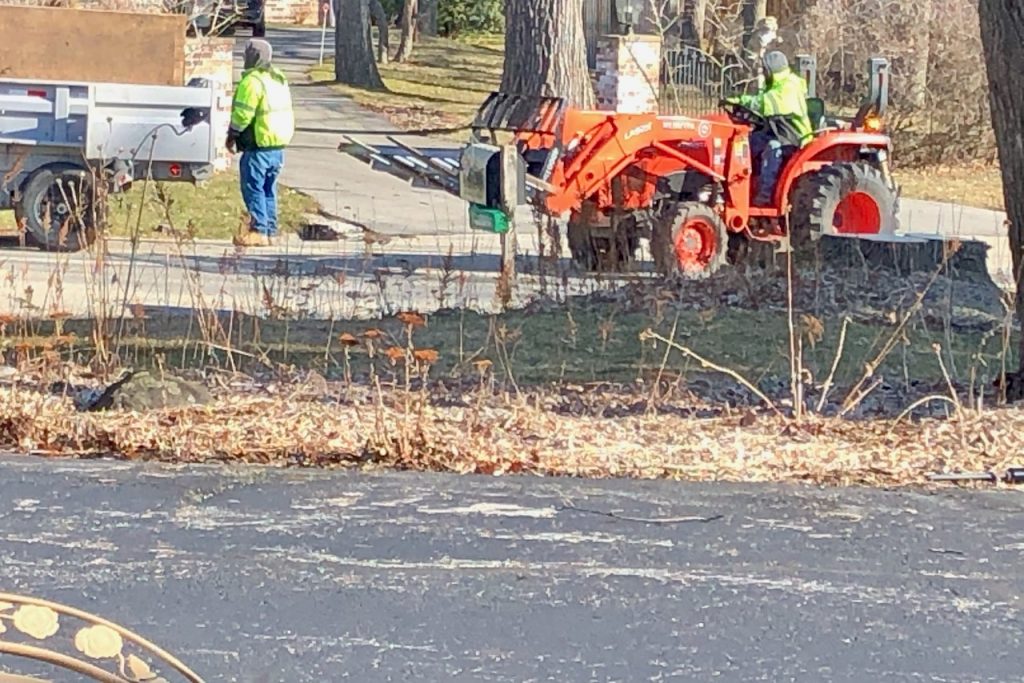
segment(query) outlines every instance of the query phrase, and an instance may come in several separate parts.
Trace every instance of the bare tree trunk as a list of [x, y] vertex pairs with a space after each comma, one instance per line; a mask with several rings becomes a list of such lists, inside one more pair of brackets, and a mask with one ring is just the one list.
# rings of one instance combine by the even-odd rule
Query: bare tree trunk
[[[979, 0], [980, 25], [989, 80], [991, 113], [998, 147], [1004, 187], [1004, 195], [1008, 218], [1009, 241], [1016, 286], [1016, 314], [1024, 322], [1024, 255], [1021, 250], [1024, 246], [1024, 40], [1024, 4], [1019, 0]], [[1019, 350], [1019, 371], [1024, 375], [1024, 335]], [[1017, 380], [1024, 383], [1024, 377]]]
[[507, 0], [505, 8], [506, 26], [505, 57], [501, 90], [509, 93], [563, 97], [572, 105], [582, 108], [593, 108], [595, 99], [587, 62], [581, 0]]
[[417, 24], [417, 29], [420, 35], [434, 37], [438, 35], [438, 0], [419, 0], [419, 14]]
[[418, 0], [405, 0], [401, 17], [401, 37], [398, 49], [396, 54], [395, 61], [400, 63], [408, 61], [412, 53], [415, 36]]
[[377, 90], [385, 90], [374, 58], [370, 27], [369, 0], [334, 0], [336, 5], [335, 52], [335, 78], [337, 82], [353, 86]]
[[914, 16], [917, 24], [913, 43], [914, 47], [912, 51], [911, 64], [912, 71], [909, 86], [908, 99], [915, 108], [924, 109], [927, 105], [929, 69], [931, 54], [931, 26], [933, 18], [933, 0], [917, 0], [916, 5], [920, 14]]
[[387, 64], [389, 60], [389, 24], [387, 15], [380, 1], [381, 0], [369, 0], [369, 8], [372, 25], [376, 26], [378, 31], [378, 42], [377, 61], [382, 64]]

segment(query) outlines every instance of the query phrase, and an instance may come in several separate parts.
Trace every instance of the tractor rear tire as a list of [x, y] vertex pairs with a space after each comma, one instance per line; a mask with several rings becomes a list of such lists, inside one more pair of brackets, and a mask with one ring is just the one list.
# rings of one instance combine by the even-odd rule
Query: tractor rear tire
[[810, 240], [815, 241], [825, 236], [891, 235], [895, 232], [898, 222], [898, 202], [896, 193], [890, 188], [877, 168], [866, 163], [843, 162], [823, 168], [800, 179], [791, 195], [790, 232], [792, 245], [799, 246]]
[[651, 249], [656, 269], [661, 274], [667, 276], [679, 276], [689, 279], [703, 279], [715, 273], [728, 262], [729, 246], [729, 233], [720, 216], [710, 207], [702, 203], [691, 202], [677, 204], [667, 209], [652, 230]]

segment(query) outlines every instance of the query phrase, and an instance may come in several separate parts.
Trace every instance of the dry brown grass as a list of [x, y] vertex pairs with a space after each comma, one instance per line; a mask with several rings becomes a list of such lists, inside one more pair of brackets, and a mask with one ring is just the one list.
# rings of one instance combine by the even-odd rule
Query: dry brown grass
[[[338, 85], [332, 86], [365, 108], [384, 115], [398, 127], [409, 130], [463, 127], [469, 124], [483, 100], [500, 85], [503, 60], [501, 37], [478, 37], [472, 39], [454, 40], [438, 38], [423, 38], [417, 42], [411, 60], [405, 63], [392, 63], [378, 66], [388, 91], [380, 92]], [[311, 75], [316, 81], [333, 80], [333, 62], [312, 70]], [[462, 140], [466, 139], [466, 134], [457, 131], [440, 137]], [[396, 35], [391, 44], [398, 44]]]
[[686, 413], [681, 402], [658, 411], [642, 410], [644, 398], [621, 393], [606, 403], [628, 413], [616, 418], [586, 408], [589, 393], [600, 389], [577, 387], [575, 395], [535, 395], [514, 400], [470, 392], [441, 401], [427, 399], [418, 392], [373, 391], [342, 404], [302, 397], [300, 389], [273, 396], [224, 396], [208, 407], [137, 413], [82, 414], [75, 411], [69, 401], [24, 389], [0, 389], [0, 446], [45, 455], [112, 455], [183, 462], [220, 461], [300, 466], [383, 467], [463, 473], [665, 478], [707, 481], [804, 481], [830, 485], [916, 485], [932, 472], [1006, 468], [1014, 464], [1024, 423], [1024, 409], [1010, 408], [976, 413], [968, 411], [953, 419], [851, 421], [814, 417], [798, 422], [750, 410], [720, 410], [691, 400]]
[[975, 164], [900, 169], [895, 173], [897, 180], [902, 186], [904, 196], [911, 198], [954, 203], [982, 208], [1002, 211], [1005, 207], [1001, 171], [997, 166]]

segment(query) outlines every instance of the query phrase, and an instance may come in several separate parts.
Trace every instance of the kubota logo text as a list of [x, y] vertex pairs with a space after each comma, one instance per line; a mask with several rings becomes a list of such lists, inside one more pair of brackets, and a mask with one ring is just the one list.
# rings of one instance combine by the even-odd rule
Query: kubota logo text
[[626, 133], [624, 139], [628, 140], [638, 135], [648, 132], [652, 131], [652, 123], [648, 122], [634, 128]]

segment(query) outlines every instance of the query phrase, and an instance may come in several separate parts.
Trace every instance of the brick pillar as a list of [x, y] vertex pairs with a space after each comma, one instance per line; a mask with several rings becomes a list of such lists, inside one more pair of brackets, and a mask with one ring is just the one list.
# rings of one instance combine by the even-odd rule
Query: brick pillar
[[231, 168], [231, 156], [223, 145], [230, 122], [231, 103], [233, 95], [233, 67], [234, 61], [233, 50], [235, 41], [231, 38], [198, 38], [186, 40], [184, 79], [186, 84], [190, 79], [197, 77], [205, 78], [213, 82], [217, 97], [216, 105], [211, 117], [211, 125], [219, 145], [215, 168], [218, 172]]
[[599, 109], [630, 113], [656, 113], [658, 109], [662, 42], [660, 36], [648, 35], [610, 35], [599, 38], [597, 50], [597, 105]]

